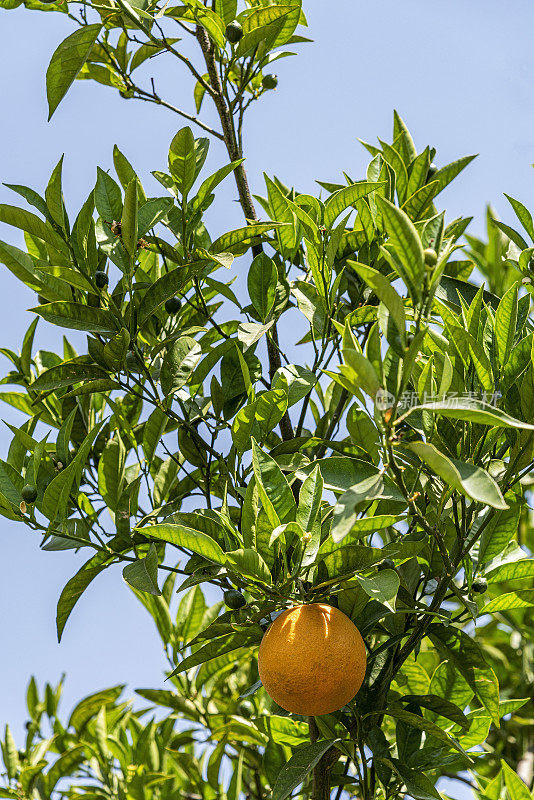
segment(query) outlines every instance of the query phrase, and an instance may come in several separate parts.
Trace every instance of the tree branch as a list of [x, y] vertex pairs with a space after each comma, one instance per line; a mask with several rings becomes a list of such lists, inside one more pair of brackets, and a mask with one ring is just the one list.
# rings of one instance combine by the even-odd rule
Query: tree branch
[[[326, 753], [320, 760], [313, 771], [313, 782], [311, 800], [330, 800], [329, 760]], [[313, 716], [309, 716], [309, 723], [310, 740], [313, 745], [319, 738], [319, 731]]]
[[[217, 110], [222, 127], [224, 140], [230, 160], [235, 161], [243, 156], [236, 135], [233, 116], [228, 104], [217, 68], [214, 47], [206, 31], [201, 25], [197, 25], [196, 36], [203, 53], [212, 90], [211, 94]], [[246, 171], [242, 163], [233, 172], [238, 191], [240, 203], [245, 217], [248, 221], [256, 221], [258, 218], [251, 194]], [[267, 339], [267, 346], [269, 365], [269, 372], [271, 383], [277, 370], [281, 367], [281, 362], [277, 327], [275, 322], [270, 331], [270, 335]], [[280, 423], [282, 438], [286, 441], [293, 438], [294, 434], [289, 416], [286, 412]], [[257, 248], [253, 248], [253, 254], [258, 255], [262, 250], [261, 245]]]

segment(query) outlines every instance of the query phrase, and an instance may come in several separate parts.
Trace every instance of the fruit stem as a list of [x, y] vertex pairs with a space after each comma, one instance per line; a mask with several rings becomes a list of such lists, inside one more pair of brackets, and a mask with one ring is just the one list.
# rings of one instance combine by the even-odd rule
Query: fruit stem
[[[320, 760], [313, 771], [313, 778], [311, 800], [330, 800], [329, 760], [326, 753]], [[314, 717], [310, 715], [309, 722], [310, 741], [313, 745], [319, 738], [319, 731]]]

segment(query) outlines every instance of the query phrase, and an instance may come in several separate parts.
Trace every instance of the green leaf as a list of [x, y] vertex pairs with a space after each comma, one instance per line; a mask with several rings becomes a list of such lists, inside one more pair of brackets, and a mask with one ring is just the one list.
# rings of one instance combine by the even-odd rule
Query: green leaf
[[534, 578], [534, 559], [526, 559], [521, 561], [506, 563], [497, 567], [485, 575], [488, 583], [504, 582], [504, 581], [525, 579], [530, 578]]
[[118, 177], [124, 190], [126, 190], [131, 181], [135, 178], [138, 180], [138, 197], [141, 203], [146, 202], [146, 196], [139, 180], [132, 166], [124, 154], [118, 149], [117, 145], [114, 145], [113, 154], [113, 160], [115, 169]]
[[211, 253], [232, 252], [237, 246], [242, 252], [244, 243], [251, 244], [251, 240], [277, 227], [277, 223], [270, 222], [264, 223], [254, 223], [245, 227], [225, 233], [211, 244], [209, 249]]
[[76, 491], [78, 487], [85, 464], [93, 443], [105, 423], [102, 421], [91, 428], [80, 446], [76, 455], [69, 465], [51, 480], [44, 491], [41, 509], [52, 525], [58, 515], [64, 516], [73, 484], [77, 480]]
[[65, 362], [41, 373], [31, 385], [32, 391], [42, 391], [65, 387], [76, 383], [107, 378], [109, 376], [102, 369], [94, 365], [76, 362]]
[[303, 483], [300, 489], [296, 521], [306, 531], [311, 532], [318, 515], [320, 511], [324, 484], [319, 466], [317, 465]]
[[46, 84], [49, 109], [48, 119], [50, 120], [54, 112], [81, 70], [88, 58], [102, 28], [102, 24], [94, 24], [79, 28], [62, 42], [55, 51], [51, 59], [46, 75]]
[[182, 195], [186, 196], [194, 183], [196, 175], [196, 165], [195, 140], [192, 132], [189, 127], [185, 127], [178, 131], [171, 143], [168, 157], [169, 165], [169, 170], [174, 180], [179, 191]]
[[454, 342], [459, 353], [466, 366], [469, 366], [469, 356], [470, 356], [483, 389], [487, 392], [493, 393], [495, 386], [493, 372], [490, 360], [481, 344], [465, 330], [455, 325], [450, 332], [450, 337]]
[[262, 582], [270, 585], [272, 581], [270, 572], [266, 563], [256, 551], [251, 549], [240, 549], [226, 553], [226, 563], [227, 567], [245, 578], [251, 578]]
[[253, 438], [252, 443], [254, 472], [262, 503], [271, 523], [275, 527], [282, 523], [294, 520], [296, 511], [296, 504], [290, 486], [275, 460], [263, 451]]
[[169, 677], [179, 674], [212, 659], [220, 657], [226, 654], [245, 647], [251, 647], [257, 645], [261, 640], [263, 633], [262, 629], [258, 626], [254, 626], [245, 631], [227, 634], [211, 641], [187, 657], [170, 673]]
[[113, 438], [107, 441], [98, 463], [98, 487], [99, 491], [109, 508], [113, 511], [117, 511], [117, 507], [124, 487], [125, 471], [126, 449], [119, 434]]
[[380, 758], [380, 761], [395, 771], [403, 781], [409, 795], [417, 800], [442, 800], [442, 797], [435, 787], [432, 781], [422, 772], [409, 767], [401, 761], [396, 759], [388, 759]]
[[95, 206], [100, 217], [110, 225], [113, 221], [120, 222], [123, 208], [122, 195], [120, 188], [110, 175], [98, 167], [97, 170], [97, 180], [95, 188]]
[[[255, 419], [259, 426], [264, 439], [273, 430], [280, 421], [286, 412], [288, 403], [287, 398], [287, 394], [281, 389], [273, 389], [259, 395], [256, 400], [254, 413]], [[248, 445], [251, 446], [250, 440]]]
[[350, 206], [353, 206], [357, 201], [375, 191], [386, 184], [381, 183], [361, 181], [343, 188], [333, 193], [328, 199], [325, 204], [324, 223], [327, 228], [330, 228], [340, 214]]
[[47, 785], [48, 791], [52, 792], [59, 780], [63, 777], [72, 775], [75, 767], [85, 760], [86, 754], [86, 749], [85, 745], [81, 744], [70, 749], [59, 757], [53, 764], [48, 771], [47, 776]]
[[488, 602], [480, 611], [481, 614], [499, 612], [497, 611], [510, 610], [534, 606], [534, 589], [530, 590], [520, 590], [502, 594]]
[[60, 596], [57, 607], [56, 624], [58, 639], [60, 643], [67, 620], [80, 597], [95, 577], [101, 573], [105, 567], [104, 563], [96, 566], [90, 566], [94, 563], [94, 559], [90, 559], [66, 584]]
[[243, 322], [239, 324], [237, 333], [238, 339], [243, 345], [243, 352], [245, 352], [257, 342], [274, 324], [274, 320], [264, 324]]
[[270, 740], [278, 744], [293, 747], [299, 747], [300, 745], [309, 743], [309, 724], [291, 718], [279, 716], [272, 714], [256, 718], [255, 723], [258, 728], [269, 736]]
[[20, 765], [17, 747], [10, 729], [6, 723], [4, 742], [4, 748], [5, 764], [8, 778], [12, 781], [17, 775]]
[[161, 595], [157, 580], [158, 574], [158, 558], [155, 545], [151, 544], [148, 552], [145, 558], [139, 559], [125, 566], [123, 570], [123, 579], [134, 588], [140, 591], [154, 595]]
[[337, 740], [333, 739], [316, 742], [296, 751], [284, 766], [279, 774], [273, 789], [273, 800], [286, 800], [291, 794], [296, 787], [303, 783], [307, 776], [314, 768], [318, 763], [324, 754], [335, 744]]
[[406, 214], [384, 198], [378, 195], [377, 200], [384, 219], [385, 226], [389, 237], [389, 241], [393, 244], [397, 258], [395, 263], [400, 275], [415, 302], [421, 298], [421, 289], [425, 270], [422, 243], [414, 225]]
[[497, 509], [507, 509], [508, 507], [497, 484], [486, 471], [471, 464], [461, 462], [455, 459], [450, 459], [437, 450], [435, 446], [421, 442], [414, 442], [407, 446], [438, 475], [442, 478], [444, 482], [465, 495], [479, 502]]
[[360, 575], [356, 576], [359, 583], [362, 588], [368, 596], [384, 605], [395, 612], [395, 601], [400, 585], [400, 581], [399, 577], [395, 571], [390, 569], [386, 569], [372, 576], [366, 576]]
[[167, 349], [163, 361], [160, 379], [163, 392], [167, 396], [176, 391], [186, 384], [189, 377], [195, 368], [202, 355], [202, 350], [201, 345], [192, 338], [184, 335], [170, 344]]
[[376, 270], [367, 265], [352, 261], [347, 261], [347, 265], [354, 269], [385, 305], [390, 313], [396, 327], [402, 343], [404, 344], [406, 323], [405, 318], [404, 305], [403, 301], [386, 277]]
[[172, 198], [163, 197], [165, 198], [154, 198], [141, 205], [138, 212], [138, 237], [142, 237], [152, 228], [165, 217], [173, 206], [173, 202]]
[[438, 624], [433, 624], [429, 630], [429, 636], [437, 647], [445, 653], [446, 657], [452, 660], [456, 668], [462, 675], [472, 690], [486, 709], [497, 726], [499, 725], [499, 686], [497, 678], [494, 672], [485, 662], [482, 651], [476, 642], [465, 632]]
[[485, 528], [480, 539], [478, 558], [479, 565], [489, 562], [505, 549], [509, 542], [516, 537], [521, 513], [520, 507], [518, 503], [512, 503], [509, 509], [504, 510], [492, 515], [492, 518]]
[[[29, 211], [5, 204], [0, 204], [0, 221], [12, 226], [18, 228], [47, 243], [56, 250], [64, 255], [68, 254], [68, 248], [65, 242], [54, 230], [51, 225], [43, 221], [38, 217]], [[9, 247], [2, 243], [2, 249]]]
[[184, 548], [200, 555], [209, 560], [222, 565], [226, 563], [226, 555], [216, 541], [202, 532], [193, 529], [179, 524], [162, 523], [145, 528], [136, 529], [143, 535], [163, 541], [173, 545], [178, 548]]
[[495, 316], [495, 335], [497, 347], [497, 353], [501, 367], [505, 365], [510, 354], [515, 336], [518, 311], [518, 283], [514, 283], [502, 298], [497, 309]]
[[349, 534], [357, 520], [357, 516], [361, 504], [380, 499], [387, 499], [387, 493], [382, 476], [378, 472], [368, 476], [351, 487], [341, 495], [334, 508], [332, 527], [332, 539], [335, 544], [339, 543]]
[[501, 761], [501, 765], [507, 790], [510, 795], [511, 800], [532, 800], [532, 796], [527, 786], [503, 759]]
[[138, 235], [138, 182], [136, 178], [132, 178], [125, 191], [124, 204], [121, 220], [121, 231], [122, 241], [128, 254], [132, 259], [137, 251]]
[[130, 341], [130, 336], [129, 331], [125, 328], [121, 328], [120, 332], [109, 341], [105, 345], [103, 350], [105, 359], [110, 366], [117, 372], [124, 362], [127, 354]]
[[[371, 477], [378, 477], [380, 471], [368, 461], [338, 456], [332, 456], [317, 460], [296, 470], [295, 475], [299, 480], [304, 480], [318, 464], [323, 478], [325, 488], [344, 493], [365, 479]], [[392, 499], [405, 505], [405, 498], [393, 482], [384, 475], [384, 484], [386, 488], [384, 499]]]
[[45, 192], [46, 204], [51, 217], [56, 224], [65, 230], [65, 210], [62, 191], [62, 169], [64, 156], [62, 155], [58, 163], [54, 169]]
[[150, 464], [151, 463], [160, 440], [165, 430], [167, 424], [168, 418], [164, 411], [156, 407], [145, 423], [143, 431], [143, 439], [142, 443], [146, 461]]
[[275, 301], [278, 276], [277, 270], [272, 260], [266, 254], [262, 252], [255, 257], [250, 267], [247, 280], [248, 290], [251, 301], [261, 320], [265, 322], [269, 313], [273, 307]]
[[444, 743], [449, 747], [454, 749], [463, 754], [464, 752], [462, 747], [444, 731], [437, 725], [426, 718], [414, 713], [401, 709], [388, 709], [383, 712], [388, 716], [398, 719], [419, 730], [423, 731], [428, 735]]
[[497, 427], [524, 429], [534, 430], [534, 426], [514, 418], [495, 406], [477, 399], [452, 397], [448, 400], [446, 399], [411, 407], [403, 417], [407, 416], [415, 411], [430, 411], [451, 418], [459, 419], [469, 422]]
[[[205, 200], [209, 197], [213, 190], [218, 185], [233, 171], [242, 163], [244, 159], [239, 159], [219, 169], [206, 179], [202, 183], [195, 197], [191, 202], [194, 209], [202, 207]], [[201, 85], [199, 86], [205, 91]]]
[[406, 695], [401, 698], [402, 702], [413, 703], [428, 709], [439, 715], [451, 720], [465, 729], [469, 728], [469, 721], [461, 709], [454, 703], [449, 700], [433, 694], [427, 694], [425, 695]]
[[433, 181], [438, 182], [438, 189], [435, 194], [437, 194], [443, 190], [477, 155], [472, 155], [470, 156], [462, 157], [437, 171], [433, 177]]
[[147, 291], [143, 297], [139, 306], [138, 315], [138, 321], [141, 327], [154, 312], [169, 299], [179, 293], [185, 285], [191, 278], [194, 273], [193, 269], [186, 267], [177, 267], [164, 275], [155, 282]]
[[30, 310], [52, 324], [67, 328], [94, 333], [105, 334], [116, 333], [119, 326], [113, 315], [107, 310], [88, 306], [78, 303], [63, 301], [58, 301], [35, 307]]
[[526, 207], [519, 201], [505, 193], [505, 196], [512, 206], [519, 220], [530, 237], [534, 243], [534, 225], [532, 216]]

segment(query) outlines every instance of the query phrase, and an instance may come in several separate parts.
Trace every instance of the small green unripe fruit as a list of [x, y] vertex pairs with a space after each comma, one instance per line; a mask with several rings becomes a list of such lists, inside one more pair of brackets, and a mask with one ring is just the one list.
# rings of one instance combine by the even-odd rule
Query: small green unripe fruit
[[472, 586], [472, 591], [475, 593], [483, 594], [487, 589], [488, 584], [486, 578], [479, 577], [473, 581]]
[[241, 25], [238, 21], [234, 20], [227, 25], [225, 32], [227, 40], [232, 44], [238, 43], [241, 39], [243, 35], [243, 30]]
[[249, 700], [244, 700], [237, 706], [237, 711], [239, 715], [248, 719], [253, 716], [255, 712], [255, 708], [253, 703]]
[[98, 288], [102, 289], [106, 287], [109, 283], [109, 279], [108, 275], [104, 272], [100, 270], [95, 272], [95, 283]]
[[37, 498], [37, 490], [35, 486], [28, 484], [26, 484], [23, 488], [21, 492], [22, 499], [29, 504], [33, 504]]
[[434, 267], [437, 263], [438, 258], [436, 251], [432, 248], [426, 248], [424, 251], [424, 261], [426, 266], [430, 267]]
[[175, 296], [168, 299], [165, 303], [165, 310], [168, 315], [174, 315], [178, 313], [181, 307], [181, 302], [179, 298]]
[[266, 90], [272, 90], [277, 88], [278, 82], [278, 77], [274, 74], [265, 74], [262, 79], [262, 87]]
[[437, 173], [438, 169], [436, 165], [437, 164], [431, 163], [428, 170], [427, 177], [427, 182], [429, 182], [434, 176]]
[[387, 558], [380, 563], [378, 567], [379, 571], [382, 571], [388, 569], [395, 569], [395, 567], [394, 563], [391, 559]]
[[246, 605], [246, 600], [244, 596], [238, 590], [231, 589], [224, 592], [224, 601], [227, 607], [233, 610], [237, 610], [241, 608]]

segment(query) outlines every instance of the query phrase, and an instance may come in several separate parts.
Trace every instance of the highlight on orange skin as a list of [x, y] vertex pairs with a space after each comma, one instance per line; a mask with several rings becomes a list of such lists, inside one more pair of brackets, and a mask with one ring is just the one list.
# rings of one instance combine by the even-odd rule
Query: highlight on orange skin
[[266, 691], [275, 702], [287, 711], [301, 715], [316, 716], [327, 714], [340, 709], [354, 698], [364, 679], [366, 667], [366, 651], [362, 637], [353, 622], [341, 610], [325, 604], [314, 603], [296, 606], [282, 612], [270, 626], [262, 639], [258, 659], [259, 674]]

